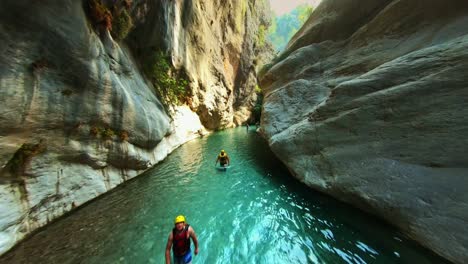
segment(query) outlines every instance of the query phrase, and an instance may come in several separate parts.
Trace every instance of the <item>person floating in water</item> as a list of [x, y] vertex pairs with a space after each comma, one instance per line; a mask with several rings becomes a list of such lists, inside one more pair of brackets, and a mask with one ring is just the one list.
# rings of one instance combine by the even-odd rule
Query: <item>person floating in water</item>
[[172, 246], [174, 260], [174, 264], [191, 264], [192, 258], [190, 247], [190, 237], [195, 245], [195, 249], [194, 252], [196, 256], [198, 253], [198, 242], [197, 237], [194, 230], [190, 225], [186, 223], [185, 217], [182, 214], [176, 217], [174, 222], [175, 226], [172, 231], [169, 235], [166, 247], [165, 258], [167, 264], [171, 263], [170, 251]]
[[221, 167], [226, 167], [230, 165], [230, 161], [229, 157], [225, 151], [223, 150], [222, 149], [216, 160], [215, 166], [219, 161]]

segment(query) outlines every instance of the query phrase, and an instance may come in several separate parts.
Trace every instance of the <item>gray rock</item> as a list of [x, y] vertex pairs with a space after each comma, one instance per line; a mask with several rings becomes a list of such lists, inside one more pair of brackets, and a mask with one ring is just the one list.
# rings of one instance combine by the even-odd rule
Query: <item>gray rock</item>
[[361, 1], [358, 6], [355, 1], [339, 1], [329, 0], [322, 3], [288, 45], [288, 49], [262, 78], [262, 87], [266, 92], [261, 123], [262, 131], [275, 153], [289, 168], [293, 175], [309, 186], [381, 217], [423, 245], [456, 263], [468, 263], [468, 159], [468, 117], [468, 80], [466, 76], [468, 69], [468, 3], [464, 1], [453, 1], [449, 4], [434, 0], [421, 3], [409, 0], [391, 1]]
[[[0, 10], [0, 47], [3, 51], [0, 55], [0, 179], [0, 253], [4, 252], [28, 234], [52, 220], [141, 173], [164, 158], [180, 144], [199, 136], [199, 131], [205, 131], [197, 116], [185, 107], [174, 108], [174, 116], [170, 119], [151, 87], [141, 74], [130, 52], [125, 46], [114, 41], [107, 30], [97, 34], [85, 15], [81, 1], [39, 2], [6, 0], [2, 2]], [[40, 141], [44, 147], [39, 150], [31, 148]], [[180, 124], [184, 120], [190, 120], [191, 126]]]
[[162, 50], [168, 52], [171, 56], [171, 63], [177, 69], [186, 74], [191, 83], [190, 88], [191, 97], [188, 103], [191, 109], [199, 115], [205, 127], [212, 130], [235, 126], [244, 123], [248, 118], [257, 98], [254, 90], [257, 83], [256, 72], [256, 67], [262, 63], [274, 52], [267, 43], [260, 43], [258, 39], [259, 29], [261, 25], [265, 26], [270, 22], [267, 14], [268, 1], [249, 1], [245, 0], [233, 1], [218, 0], [214, 1], [155, 1], [139, 0], [136, 6], [146, 6], [146, 8], [138, 8], [134, 11], [147, 12], [142, 18], [151, 19], [151, 23], [136, 21], [136, 27], [129, 40], [130, 44], [137, 53], [137, 59], [142, 60], [156, 50]]
[[[255, 102], [256, 68], [262, 61], [262, 55], [271, 52], [268, 45], [261, 47], [256, 44], [259, 25], [267, 25], [268, 19], [265, 13], [267, 3], [263, 1], [163, 1], [134, 0], [128, 11], [133, 19], [133, 29], [122, 41], [116, 42], [105, 27], [86, 17], [87, 1], [48, 1], [4, 0], [0, 5], [0, 109], [0, 232], [0, 254], [41, 226], [139, 174], [162, 160], [172, 151], [185, 142], [210, 132], [204, 128], [217, 129], [238, 125], [250, 118], [250, 110]], [[164, 106], [155, 94], [154, 87], [143, 75], [141, 70], [155, 50], [167, 51], [171, 56], [170, 64], [185, 74], [190, 81], [190, 96], [186, 106]]]

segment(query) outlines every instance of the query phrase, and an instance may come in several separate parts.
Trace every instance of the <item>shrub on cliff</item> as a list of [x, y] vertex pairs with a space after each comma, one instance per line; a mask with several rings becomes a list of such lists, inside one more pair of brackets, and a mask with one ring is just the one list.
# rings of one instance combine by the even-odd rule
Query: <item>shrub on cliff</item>
[[261, 117], [262, 108], [263, 100], [263, 93], [260, 87], [257, 85], [255, 88], [255, 93], [257, 94], [257, 98], [256, 103], [253, 109], [252, 113], [253, 119], [256, 121], [254, 122], [259, 122]]
[[103, 139], [112, 139], [114, 137], [115, 133], [111, 128], [107, 127], [108, 128], [103, 129], [101, 135]]
[[128, 34], [133, 26], [133, 21], [130, 15], [127, 10], [131, 7], [132, 1], [130, 0], [114, 1], [111, 5], [106, 5], [100, 0], [87, 0], [86, 2], [85, 9], [88, 15], [94, 26], [101, 26], [108, 30], [110, 30], [113, 37], [117, 40], [123, 40]]
[[258, 47], [260, 47], [260, 48], [264, 46], [266, 41], [266, 31], [267, 33], [266, 26], [264, 25], [260, 25], [258, 30], [257, 39], [258, 43]]
[[88, 0], [87, 3], [87, 8], [88, 14], [90, 18], [94, 23], [96, 25], [101, 25], [105, 27], [106, 29], [110, 30], [112, 27], [112, 15], [110, 11], [101, 1], [102, 0]]
[[148, 60], [144, 69], [145, 73], [151, 80], [155, 86], [158, 96], [163, 99], [166, 105], [170, 104], [174, 104], [178, 105], [186, 101], [187, 95], [188, 97], [187, 89], [189, 82], [183, 73], [174, 70], [169, 63], [169, 56], [161, 51], [157, 51]]
[[290, 12], [282, 15], [274, 17], [271, 25], [268, 30], [267, 38], [273, 45], [277, 51], [282, 51], [294, 35], [302, 26], [308, 18], [313, 11], [313, 7], [308, 4], [303, 4], [298, 6]]
[[133, 26], [133, 21], [127, 10], [123, 9], [119, 14], [114, 17], [114, 19], [111, 32], [113, 36], [116, 40], [123, 40], [128, 34]]

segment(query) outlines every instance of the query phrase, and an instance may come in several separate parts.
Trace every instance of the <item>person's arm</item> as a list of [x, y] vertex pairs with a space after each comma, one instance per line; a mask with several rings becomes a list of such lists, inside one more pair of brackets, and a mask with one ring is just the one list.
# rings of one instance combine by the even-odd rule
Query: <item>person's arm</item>
[[168, 238], [168, 239], [165, 252], [165, 258], [166, 262], [164, 263], [169, 264], [170, 264], [171, 259], [170, 255], [170, 251], [172, 246], [173, 240], [173, 236], [172, 232], [171, 232]]
[[230, 164], [230, 160], [229, 156], [226, 156], [227, 160], [228, 167]]
[[216, 160], [215, 165], [216, 167], [216, 165], [220, 159], [219, 154]]
[[190, 225], [189, 230], [190, 237], [191, 237], [195, 247], [194, 253], [196, 254], [194, 255], [197, 255], [199, 250], [198, 240], [194, 230]]

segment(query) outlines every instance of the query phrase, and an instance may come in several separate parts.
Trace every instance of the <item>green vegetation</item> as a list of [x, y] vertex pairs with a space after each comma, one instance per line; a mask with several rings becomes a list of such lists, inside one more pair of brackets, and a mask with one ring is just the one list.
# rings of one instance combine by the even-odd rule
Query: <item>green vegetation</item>
[[269, 28], [267, 38], [273, 45], [278, 52], [283, 50], [289, 41], [293, 36], [302, 26], [308, 18], [313, 11], [313, 7], [307, 4], [302, 4], [297, 7], [289, 13], [273, 18], [272, 24]]
[[188, 89], [189, 82], [183, 72], [176, 71], [169, 65], [169, 55], [168, 55], [161, 51], [157, 51], [148, 59], [145, 67], [144, 68], [145, 74], [150, 78], [154, 85], [157, 93], [160, 98], [163, 99], [166, 105], [171, 104], [179, 105], [185, 102], [188, 96]]
[[131, 6], [132, 2], [131, 0], [127, 0], [113, 1], [114, 3], [106, 6], [101, 0], [88, 0], [86, 3], [86, 9], [88, 16], [91, 20], [95, 26], [100, 26], [105, 28], [111, 31], [112, 36], [117, 40], [123, 40], [128, 34], [133, 26], [133, 21], [131, 17], [128, 12]]
[[305, 4], [297, 7], [296, 10], [298, 10], [298, 18], [300, 26], [302, 26], [307, 20], [311, 14], [313, 10], [313, 7], [309, 5]]
[[[281, 52], [285, 47], [294, 34], [299, 30], [308, 18], [313, 11], [313, 7], [307, 4], [304, 4], [297, 7], [289, 13], [278, 17], [274, 17], [272, 21], [271, 25], [268, 29], [266, 38], [274, 47], [277, 52]], [[273, 65], [285, 58], [291, 53], [289, 52], [283, 52], [273, 58], [273, 59], [270, 63], [266, 64], [259, 70], [257, 75], [261, 79], [265, 73], [269, 71]]]
[[94, 126], [93, 125], [90, 129], [90, 135], [94, 137], [96, 137], [101, 134], [102, 130], [101, 128]]
[[240, 12], [235, 12], [234, 15], [235, 30], [238, 32], [242, 32], [243, 27], [244, 23], [244, 19], [245, 19], [249, 3], [249, 0], [240, 0]]
[[260, 25], [259, 28], [257, 38], [258, 43], [258, 47], [262, 48], [265, 44], [266, 38], [266, 33], [267, 31], [265, 25]]
[[24, 173], [25, 164], [30, 161], [32, 157], [44, 152], [46, 149], [45, 143], [41, 140], [38, 144], [24, 143], [15, 153], [5, 167], [10, 169], [11, 174], [18, 176]]
[[110, 30], [112, 27], [112, 14], [108, 8], [100, 1], [102, 0], [88, 0], [87, 3], [87, 12], [90, 18], [94, 23], [95, 25], [99, 25], [103, 26], [107, 29]]
[[257, 76], [261, 79], [272, 67], [275, 64], [271, 63], [266, 63], [268, 64], [263, 65], [258, 72]]
[[112, 139], [115, 134], [115, 133], [112, 129], [107, 127], [108, 128], [103, 129], [101, 134], [102, 138], [107, 139]]
[[255, 122], [259, 122], [261, 117], [262, 106], [263, 102], [263, 93], [260, 87], [257, 85], [255, 88], [255, 92], [257, 95], [257, 100], [252, 112], [253, 117], [255, 121]]
[[124, 130], [118, 131], [117, 132], [113, 130], [113, 129], [109, 127], [104, 127], [106, 128], [95, 126], [91, 126], [90, 129], [89, 133], [92, 137], [99, 138], [106, 140], [112, 139], [117, 135], [119, 140], [124, 141], [128, 141], [129, 137], [129, 133], [128, 132]]
[[114, 20], [111, 33], [113, 33], [112, 34], [116, 40], [123, 40], [128, 34], [133, 26], [133, 21], [131, 17], [128, 13], [127, 10], [123, 9], [118, 16], [115, 17]]

